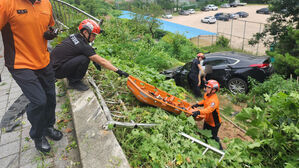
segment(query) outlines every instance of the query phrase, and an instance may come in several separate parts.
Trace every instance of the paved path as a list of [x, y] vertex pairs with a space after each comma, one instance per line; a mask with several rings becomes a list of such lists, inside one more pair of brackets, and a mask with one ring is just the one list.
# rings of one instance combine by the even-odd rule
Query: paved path
[[[22, 124], [14, 129], [14, 131], [6, 133], [4, 130], [0, 130], [0, 168], [25, 168], [48, 167], [63, 168], [68, 166], [71, 164], [69, 160], [66, 159], [67, 153], [66, 149], [68, 145], [68, 141], [69, 135], [64, 134], [63, 139], [57, 142], [50, 141], [52, 148], [51, 153], [47, 156], [43, 156], [35, 149], [33, 141], [29, 137], [30, 124], [27, 118], [26, 114], [20, 117]], [[4, 65], [4, 57], [0, 58], [0, 73], [2, 78], [2, 82], [0, 82], [0, 122], [4, 115], [7, 110], [12, 104], [22, 93], [21, 89], [19, 87], [11, 76], [7, 69]], [[60, 111], [61, 104], [65, 102], [58, 100], [62, 98], [57, 97], [57, 101], [56, 112]]]

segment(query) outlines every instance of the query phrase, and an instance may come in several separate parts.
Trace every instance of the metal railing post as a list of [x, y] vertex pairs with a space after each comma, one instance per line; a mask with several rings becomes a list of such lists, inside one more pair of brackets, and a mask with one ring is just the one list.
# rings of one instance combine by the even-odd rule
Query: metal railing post
[[202, 154], [203, 156], [209, 149], [221, 155], [222, 155], [218, 162], [222, 162], [221, 161], [224, 157], [225, 156], [225, 152], [221, 151], [222, 150], [216, 149], [216, 148], [209, 145], [197, 139], [186, 134], [182, 132], [180, 134], [185, 137], [193, 141], [194, 142], [195, 142], [207, 148], [205, 150]]
[[232, 40], [233, 26], [233, 20], [232, 18], [231, 24], [231, 28], [230, 41], [230, 47], [232, 47]]
[[[260, 44], [260, 40], [257, 46], [256, 56], [257, 55], [258, 55], [259, 46]], [[261, 25], [263, 24], [260, 23], [259, 33], [261, 33]]]
[[244, 26], [243, 39], [242, 48], [242, 52], [244, 50], [244, 46], [245, 36], [246, 28], [246, 24], [247, 22], [245, 20]]
[[67, 28], [71, 22], [71, 17], [76, 17], [74, 18], [81, 17], [85, 17], [90, 18], [96, 21], [97, 22], [101, 22], [101, 19], [99, 19], [91, 15], [76, 7], [68, 3], [61, 0], [50, 0], [51, 4], [52, 4], [53, 16], [56, 22], [60, 25], [66, 28]]
[[217, 21], [217, 30], [216, 43], [218, 39], [218, 35], [219, 31], [218, 29], [219, 25], [219, 21]]
[[[66, 26], [67, 24], [67, 20], [66, 13], [64, 5], [62, 5], [62, 9], [64, 12], [63, 11], [64, 17], [63, 22]], [[65, 19], [65, 20], [64, 21], [64, 19]]]

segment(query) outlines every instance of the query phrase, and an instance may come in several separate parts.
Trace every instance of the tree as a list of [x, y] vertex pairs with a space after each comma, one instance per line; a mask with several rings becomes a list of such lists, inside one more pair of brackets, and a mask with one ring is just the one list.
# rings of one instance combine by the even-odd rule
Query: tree
[[174, 6], [174, 1], [172, 0], [156, 0], [156, 3], [161, 6], [162, 9], [167, 10], [171, 10], [172, 12], [172, 8], [173, 9], [175, 5]]
[[[290, 28], [298, 29], [299, 27], [299, 2], [296, 0], [270, 0], [269, 3], [269, 7], [272, 12], [273, 12], [271, 16], [268, 20], [269, 24], [265, 25], [265, 28], [263, 32], [255, 34], [253, 38], [249, 41], [249, 44], [253, 45], [257, 44], [260, 40], [263, 41], [265, 46], [270, 46], [270, 45], [275, 43], [279, 43], [281, 39], [288, 35], [288, 31], [292, 30]], [[268, 37], [270, 36], [271, 38]]]
[[291, 74], [298, 76], [299, 74], [299, 64], [298, 66], [299, 58], [299, 0], [269, 0], [269, 7], [272, 12], [271, 16], [268, 20], [269, 24], [265, 24], [265, 29], [260, 33], [256, 33], [253, 38], [249, 42], [249, 44], [254, 45], [263, 40], [264, 46], [270, 46], [276, 50], [273, 52], [266, 52], [275, 59], [274, 64], [275, 69], [277, 73], [289, 76]]
[[143, 24], [147, 25], [147, 30], [148, 28], [149, 33], [151, 33], [153, 39], [155, 37], [155, 33], [160, 25], [161, 24], [157, 18], [157, 17], [162, 15], [164, 13], [162, 9], [158, 4], [146, 1], [147, 2], [144, 2], [140, 0], [136, 0], [133, 4], [133, 12], [135, 12], [136, 13], [133, 20], [133, 21], [137, 21], [136, 26], [140, 25], [138, 24], [139, 22], [141, 26]]

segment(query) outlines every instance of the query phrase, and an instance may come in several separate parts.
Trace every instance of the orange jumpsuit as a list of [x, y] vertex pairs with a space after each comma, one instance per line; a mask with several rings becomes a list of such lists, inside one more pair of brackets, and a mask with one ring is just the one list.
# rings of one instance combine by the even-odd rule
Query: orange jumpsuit
[[0, 30], [2, 31], [2, 35], [4, 43], [4, 49], [5, 65], [10, 69], [26, 69], [37, 70], [45, 68], [49, 64], [50, 60], [50, 56], [47, 50], [47, 40], [43, 36], [44, 32], [48, 30], [48, 26], [54, 26], [54, 22], [51, 3], [47, 0], [38, 0], [33, 4], [28, 0], [0, 0]]
[[204, 99], [198, 102], [198, 105], [203, 105], [204, 107], [204, 109], [200, 110], [201, 115], [202, 114], [205, 114], [205, 123], [213, 127], [218, 126], [221, 122], [220, 114], [219, 109], [219, 102], [217, 94], [214, 94], [207, 96], [206, 92], [204, 95]]

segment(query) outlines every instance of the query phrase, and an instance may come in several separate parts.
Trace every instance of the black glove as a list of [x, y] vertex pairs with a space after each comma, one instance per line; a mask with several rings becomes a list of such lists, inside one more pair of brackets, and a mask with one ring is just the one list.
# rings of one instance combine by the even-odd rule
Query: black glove
[[199, 104], [195, 104], [190, 107], [192, 108], [196, 108], [200, 106]]
[[43, 37], [47, 40], [51, 40], [55, 38], [56, 36], [57, 38], [58, 33], [58, 29], [54, 29], [51, 27], [48, 28], [50, 29], [45, 32], [44, 33]]
[[101, 66], [97, 63], [93, 61], [93, 63], [97, 70], [101, 71]]
[[194, 111], [196, 112], [192, 112], [192, 115], [194, 118], [198, 116], [199, 114], [200, 116], [200, 111]]
[[121, 76], [128, 77], [129, 75], [129, 74], [125, 72], [118, 69], [116, 72], [117, 73]]

